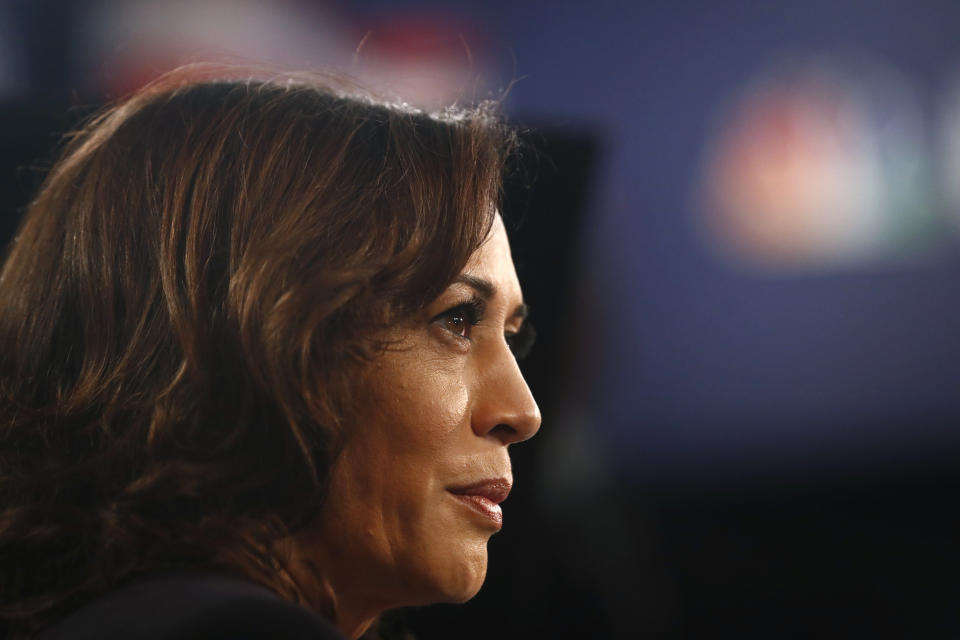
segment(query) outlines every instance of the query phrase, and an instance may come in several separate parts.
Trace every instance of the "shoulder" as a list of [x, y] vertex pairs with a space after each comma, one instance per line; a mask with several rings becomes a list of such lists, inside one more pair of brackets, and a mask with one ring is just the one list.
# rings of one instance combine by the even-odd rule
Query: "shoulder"
[[39, 635], [37, 640], [81, 640], [87, 638], [104, 640], [135, 637], [147, 640], [183, 640], [229, 638], [233, 640], [287, 639], [342, 640], [341, 636], [321, 617], [295, 604], [282, 599], [263, 587], [247, 580], [208, 572], [177, 571], [160, 573], [139, 578], [94, 600]]

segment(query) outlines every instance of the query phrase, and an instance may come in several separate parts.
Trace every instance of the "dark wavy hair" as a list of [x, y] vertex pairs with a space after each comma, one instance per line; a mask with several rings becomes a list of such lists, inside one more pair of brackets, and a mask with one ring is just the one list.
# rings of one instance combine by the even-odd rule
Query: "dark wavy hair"
[[0, 272], [0, 614], [20, 633], [32, 633], [85, 600], [144, 570], [176, 566], [208, 567], [243, 574], [295, 600], [269, 552], [270, 543], [308, 523], [322, 509], [329, 467], [358, 396], [358, 368], [385, 347], [374, 338], [383, 327], [408, 320], [448, 286], [489, 232], [500, 197], [502, 170], [516, 139], [490, 105], [431, 114], [344, 93], [343, 84], [317, 77], [219, 80], [193, 71], [174, 72], [98, 115], [71, 136], [24, 218]]

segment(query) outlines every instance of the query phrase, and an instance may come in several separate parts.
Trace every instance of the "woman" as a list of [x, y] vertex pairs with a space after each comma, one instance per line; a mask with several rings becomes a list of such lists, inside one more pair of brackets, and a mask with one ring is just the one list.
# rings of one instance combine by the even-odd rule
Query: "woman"
[[472, 598], [486, 575], [486, 541], [502, 526], [500, 506], [511, 486], [508, 445], [533, 436], [541, 417], [514, 359], [531, 341], [524, 306], [497, 203], [503, 166], [514, 140], [487, 107], [432, 115], [342, 94], [317, 79], [219, 80], [182, 71], [164, 78], [93, 120], [73, 137], [29, 209], [0, 274], [0, 584], [3, 614], [16, 634], [43, 638], [360, 637], [387, 608]]

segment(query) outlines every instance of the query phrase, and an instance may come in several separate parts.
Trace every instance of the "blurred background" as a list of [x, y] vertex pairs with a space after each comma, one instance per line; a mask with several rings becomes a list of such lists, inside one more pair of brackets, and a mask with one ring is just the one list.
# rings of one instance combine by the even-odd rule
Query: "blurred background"
[[489, 580], [481, 595], [465, 606], [438, 606], [400, 612], [397, 617], [420, 638], [759, 638], [888, 637], [934, 639], [960, 637], [960, 504], [960, 116], [960, 4], [947, 0], [871, 0], [608, 2], [463, 2], [272, 0], [5, 0], [0, 6], [0, 235], [7, 241], [61, 134], [91, 110], [182, 63], [198, 60], [340, 70], [424, 108], [508, 94], [503, 108], [528, 141], [521, 172], [508, 186], [505, 212], [513, 227], [515, 255], [541, 341], [524, 366], [545, 418], [540, 436], [515, 450], [516, 489], [505, 506], [505, 530], [492, 540]]

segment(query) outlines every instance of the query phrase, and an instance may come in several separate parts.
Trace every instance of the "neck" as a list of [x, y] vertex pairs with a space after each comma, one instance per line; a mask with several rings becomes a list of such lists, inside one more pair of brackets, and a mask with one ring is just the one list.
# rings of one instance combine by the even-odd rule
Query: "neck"
[[345, 637], [356, 640], [373, 624], [383, 609], [368, 603], [361, 597], [351, 597], [346, 590], [337, 588], [334, 583], [343, 584], [334, 579], [331, 571], [323, 571], [324, 567], [329, 568], [305, 542], [296, 535], [277, 541], [272, 547], [272, 552], [277, 559], [283, 576], [292, 586], [301, 604], [324, 617], [336, 626]]

